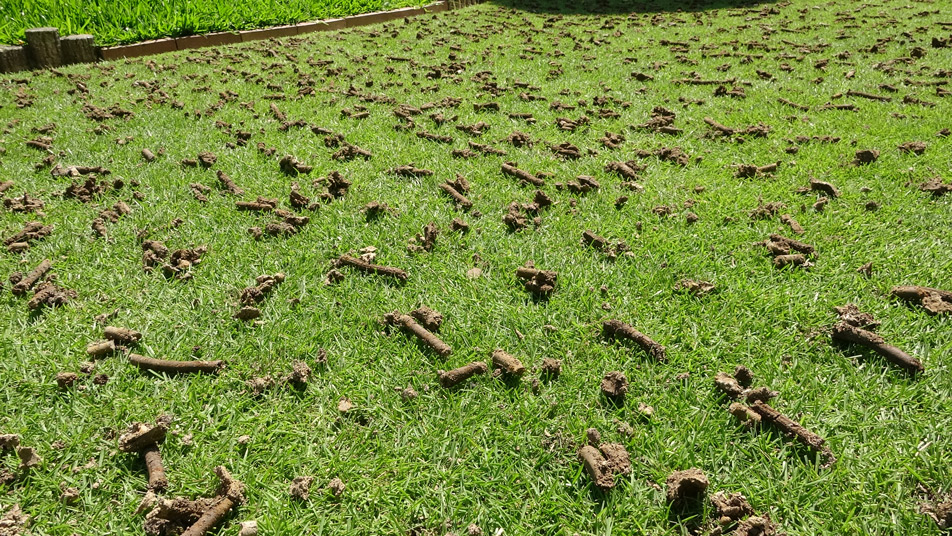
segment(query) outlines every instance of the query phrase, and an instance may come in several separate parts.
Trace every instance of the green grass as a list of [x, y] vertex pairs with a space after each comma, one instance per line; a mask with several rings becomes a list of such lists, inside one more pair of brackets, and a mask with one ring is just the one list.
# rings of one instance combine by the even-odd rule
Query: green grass
[[0, 5], [0, 44], [20, 44], [24, 42], [26, 29], [48, 26], [58, 27], [61, 35], [80, 34], [93, 34], [97, 44], [104, 46], [123, 44], [164, 37], [175, 37], [212, 32], [244, 30], [347, 16], [377, 11], [424, 5], [423, 0], [239, 0], [235, 1], [207, 0], [159, 0], [150, 2], [139, 0], [4, 0]]
[[[256, 519], [267, 534], [463, 534], [472, 522], [489, 534], [686, 534], [691, 521], [671, 519], [660, 487], [670, 472], [697, 466], [711, 478], [711, 489], [740, 492], [790, 534], [937, 534], [935, 524], [919, 512], [920, 483], [941, 494], [952, 490], [950, 442], [952, 321], [890, 298], [893, 284], [950, 287], [952, 196], [934, 199], [916, 187], [932, 175], [952, 176], [950, 139], [935, 136], [952, 118], [952, 100], [915, 81], [938, 81], [952, 63], [952, 50], [929, 48], [929, 38], [949, 34], [936, 4], [889, 1], [861, 7], [851, 2], [770, 4], [687, 13], [573, 14], [545, 5], [518, 12], [493, 5], [302, 39], [181, 53], [0, 79], [0, 176], [47, 203], [42, 218], [55, 232], [22, 255], [0, 253], [0, 276], [52, 259], [59, 283], [79, 293], [69, 305], [30, 316], [24, 299], [0, 293], [0, 433], [18, 433], [46, 459], [42, 468], [0, 491], [0, 506], [18, 503], [35, 518], [35, 535], [137, 533], [143, 520], [132, 514], [146, 488], [144, 465], [119, 451], [109, 432], [171, 412], [176, 433], [161, 447], [171, 482], [170, 496], [206, 495], [214, 489], [213, 466], [223, 464], [248, 485], [248, 501], [220, 534], [237, 534], [237, 520]], [[279, 198], [284, 208], [294, 179], [312, 196], [311, 180], [335, 169], [354, 182], [348, 197], [322, 206], [299, 235], [254, 241], [246, 230], [270, 219], [234, 210], [234, 198], [214, 191], [204, 206], [191, 197], [189, 183], [216, 184], [214, 170], [224, 170], [248, 193]], [[94, 316], [117, 309], [112, 323], [144, 332], [137, 353], [188, 360], [196, 345], [205, 359], [226, 359], [229, 366], [217, 377], [165, 377], [139, 373], [120, 354], [97, 364], [110, 383], [63, 393], [55, 387], [56, 372], [78, 370], [88, 343], [102, 337]], [[714, 373], [747, 364], [761, 383], [782, 393], [773, 405], [827, 439], [839, 461], [830, 469], [774, 430], [748, 431], [734, 423], [712, 385]], [[851, 301], [875, 316], [886, 340], [922, 359], [927, 372], [914, 380], [863, 349], [831, 346], [832, 307]], [[55, 121], [53, 150], [62, 165], [104, 165], [128, 185], [88, 205], [58, 196], [69, 182], [33, 167], [44, 155], [25, 146], [33, 128]], [[450, 393], [438, 387], [435, 371], [482, 359], [501, 346], [532, 368], [548, 357], [564, 360], [563, 375], [531, 392], [532, 371], [515, 387], [483, 376]], [[758, 242], [773, 232], [790, 233], [779, 217], [753, 221], [747, 215], [761, 200], [784, 202], [820, 253], [812, 270], [776, 270]], [[628, 448], [635, 470], [607, 495], [594, 490], [574, 454], [591, 426]], [[424, 115], [415, 118], [419, 128], [455, 137], [447, 146], [394, 130], [393, 104], [363, 102], [344, 93], [350, 85], [415, 106], [459, 96], [458, 120], [439, 127]], [[172, 249], [207, 244], [210, 251], [186, 283], [142, 272], [137, 231], [146, 228]], [[506, 159], [527, 170], [554, 172], [544, 189], [558, 203], [541, 213], [542, 226], [510, 234], [501, 220], [510, 201], [530, 202], [533, 191], [499, 172]], [[382, 314], [426, 304], [447, 316], [441, 336], [456, 352], [441, 361], [404, 333], [384, 333]], [[378, 261], [410, 272], [403, 285], [348, 270], [339, 286], [322, 284], [334, 257], [369, 245], [378, 248]], [[644, 193], [631, 194], [603, 166], [663, 146], [678, 146], [697, 159], [685, 167], [645, 158]], [[280, 130], [268, 107], [272, 101], [291, 119], [333, 129], [375, 154], [371, 160], [333, 161], [331, 150], [308, 129]], [[631, 104], [573, 133], [557, 130], [554, 119], [586, 112], [550, 110], [551, 100], [573, 103], [605, 95]], [[615, 316], [668, 346], [668, 363], [654, 363], [640, 351], [601, 339], [600, 321]], [[280, 271], [288, 278], [262, 305], [262, 326], [232, 321], [239, 291], [260, 275]], [[245, 393], [244, 381], [263, 374], [282, 375], [300, 358], [316, 371], [305, 392], [277, 389], [255, 399]], [[534, 302], [513, 276], [526, 260], [559, 273], [559, 287], [547, 302]], [[317, 490], [306, 504], [290, 500], [288, 483], [299, 475], [316, 476], [315, 489], [339, 476], [348, 488], [339, 500]], [[707, 137], [706, 115], [735, 128], [764, 121], [771, 135], [738, 143]], [[459, 173], [469, 179], [478, 216], [456, 211], [436, 186]], [[613, 262], [579, 244], [584, 229], [629, 243], [632, 253]], [[616, 409], [601, 398], [598, 381], [610, 370], [623, 370], [632, 382], [627, 402]], [[687, 74], [744, 81], [747, 99], [713, 96], [715, 86], [674, 85]], [[112, 129], [98, 136], [80, 109], [86, 103], [132, 109], [135, 117], [105, 121]], [[108, 239], [94, 239], [89, 226], [98, 211], [122, 199], [134, 212], [108, 227]], [[681, 136], [667, 136], [637, 129], [659, 104], [676, 112]], [[811, 176], [834, 183], [843, 193], [819, 213], [810, 208], [818, 196], [797, 194]], [[431, 253], [409, 254], [406, 242], [432, 220], [443, 230]], [[700, 299], [672, 291], [682, 277], [713, 281], [719, 290]], [[506, 149], [507, 157], [452, 158], [471, 139]], [[281, 174], [276, 158], [286, 153], [316, 167], [310, 176], [293, 179]], [[553, 186], [582, 174], [595, 176], [603, 187], [580, 197]], [[737, 179], [733, 164], [783, 162], [773, 177]], [[566, 141], [596, 153], [571, 162], [557, 159], [547, 145]], [[880, 83], [896, 86], [891, 103], [833, 96], [851, 89], [881, 94]], [[0, 234], [4, 238], [38, 216], [1, 211]], [[842, 137], [837, 144], [805, 143], [794, 156], [783, 151], [797, 135]], [[430, 177], [406, 180], [386, 171], [411, 162], [436, 172]], [[219, 155], [212, 171], [180, 166], [201, 150]], [[376, 199], [397, 212], [368, 223], [359, 209]], [[879, 148], [880, 160], [863, 168], [850, 165], [856, 149]], [[907, 56], [916, 45], [927, 55], [884, 72], [872, 65]], [[253, 134], [247, 147], [235, 146], [216, 120]], [[61, 483], [80, 488], [81, 501], [71, 507], [58, 502]], [[482, 120], [491, 128], [476, 140], [452, 127]], [[605, 131], [624, 133], [627, 143], [610, 151], [597, 142]], [[916, 139], [929, 144], [923, 156], [901, 154], [896, 146]], [[362, 419], [339, 416], [336, 408], [340, 397], [352, 399]], [[502, 141], [516, 129], [537, 142], [521, 149]], [[427, 80], [429, 68], [453, 62], [461, 72]], [[482, 72], [507, 90], [495, 98], [474, 76]], [[13, 103], [18, 88], [35, 96], [33, 105], [19, 110]], [[857, 112], [818, 109], [827, 102], [856, 102]], [[468, 236], [448, 231], [454, 216], [474, 226]], [[343, 118], [340, 110], [366, 105], [368, 119]], [[502, 112], [474, 112], [473, 103], [499, 101]], [[409, 385], [421, 396], [405, 403], [394, 389]], [[776, 102], [779, 96], [812, 107], [805, 113]], [[317, 93], [298, 98], [299, 83], [310, 78]], [[533, 113], [537, 124], [508, 119], [508, 112]], [[675, 207], [675, 215], [660, 218], [650, 210], [662, 204]], [[654, 419], [640, 420], [638, 402], [654, 406]], [[258, 154], [257, 142], [279, 148], [273, 159]], [[141, 149], [165, 152], [153, 164], [142, 161]], [[931, 108], [902, 102], [907, 94], [937, 104]], [[239, 95], [210, 114], [224, 90]], [[868, 260], [875, 265], [870, 279], [854, 271]], [[688, 42], [688, 50], [674, 51], [659, 40]], [[313, 362], [320, 347], [329, 353], [326, 368]], [[467, 279], [475, 255], [484, 276]], [[688, 199], [700, 221], [684, 222]], [[632, 71], [651, 73], [654, 81], [635, 82]], [[877, 53], [865, 52], [880, 38], [891, 38]], [[612, 203], [624, 193], [632, 198], [620, 211]], [[631, 437], [617, 432], [619, 421], [634, 427]], [[757, 77], [757, 68], [777, 75], [772, 82]], [[548, 100], [523, 102], [520, 90]], [[12, 470], [16, 456], [5, 455], [0, 463]], [[516, 90], [517, 79], [542, 89]], [[265, 100], [283, 88], [288, 100]], [[90, 94], [72, 91], [81, 80]], [[705, 102], [683, 106], [678, 97]]]

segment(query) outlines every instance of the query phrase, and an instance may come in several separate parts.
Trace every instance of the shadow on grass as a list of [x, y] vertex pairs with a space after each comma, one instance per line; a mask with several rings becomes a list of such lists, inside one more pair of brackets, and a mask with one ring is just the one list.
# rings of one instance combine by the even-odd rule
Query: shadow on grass
[[580, 1], [566, 0], [492, 0], [492, 5], [535, 13], [545, 13], [569, 15], [576, 14], [608, 15], [615, 14], [682, 12], [698, 12], [722, 9], [750, 9], [774, 5], [775, 0], [758, 1], [754, 0], [695, 0], [688, 2], [680, 2], [672, 0], [659, 0], [650, 2], [627, 0], [584, 0]]

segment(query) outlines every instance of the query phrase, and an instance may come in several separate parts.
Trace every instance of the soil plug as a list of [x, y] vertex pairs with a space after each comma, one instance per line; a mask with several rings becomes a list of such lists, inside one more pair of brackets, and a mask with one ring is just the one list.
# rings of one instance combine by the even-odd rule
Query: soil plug
[[347, 255], [342, 255], [337, 261], [338, 265], [347, 265], [369, 273], [391, 276], [396, 278], [402, 281], [406, 281], [408, 277], [407, 273], [401, 269], [387, 266], [375, 265], [354, 257]]
[[585, 469], [597, 487], [603, 491], [607, 491], [613, 488], [615, 484], [614, 477], [608, 465], [607, 461], [600, 451], [594, 447], [589, 445], [584, 445], [578, 452], [578, 458], [582, 462]]
[[12, 288], [12, 293], [18, 296], [22, 295], [29, 291], [50, 269], [52, 265], [51, 261], [49, 259], [45, 259], [35, 268], [23, 277]]
[[218, 372], [223, 368], [225, 363], [221, 360], [209, 361], [178, 361], [157, 359], [151, 358], [136, 354], [130, 353], [128, 358], [131, 363], [142, 369], [171, 374], [186, 373], [207, 373], [214, 374]]
[[606, 373], [601, 382], [600, 387], [603, 394], [610, 400], [617, 403], [623, 402], [628, 390], [628, 381], [624, 373], [617, 371], [612, 371]]
[[102, 358], [115, 353], [116, 347], [113, 340], [107, 340], [103, 341], [99, 341], [88, 344], [86, 351], [88, 356], [93, 359]]
[[540, 297], [547, 297], [550, 293], [554, 291], [558, 276], [556, 272], [547, 270], [540, 270], [530, 267], [519, 267], [516, 272], [516, 277], [522, 280], [526, 290]]
[[884, 339], [876, 333], [851, 325], [843, 320], [833, 326], [832, 340], [860, 345], [870, 348], [894, 364], [914, 375], [924, 371], [924, 367], [920, 361], [896, 347], [886, 344]]
[[224, 466], [217, 466], [215, 471], [221, 482], [217, 494], [217, 499], [193, 525], [183, 532], [181, 536], [203, 536], [222, 521], [232, 508], [244, 502], [244, 484], [234, 479]]
[[20, 460], [19, 469], [22, 471], [27, 471], [40, 465], [43, 460], [37, 453], [36, 449], [32, 447], [17, 447], [16, 452]]
[[525, 373], [526, 369], [519, 359], [507, 353], [501, 349], [495, 349], [491, 354], [494, 369], [501, 369], [504, 374], [516, 377], [520, 377]]
[[429, 331], [412, 317], [408, 315], [396, 312], [386, 315], [389, 323], [395, 324], [399, 324], [402, 328], [416, 336], [440, 356], [445, 358], [452, 353], [452, 348], [438, 337]]
[[168, 485], [168, 481], [158, 446], [165, 438], [171, 418], [170, 416], [159, 416], [154, 427], [143, 423], [136, 423], [130, 424], [125, 433], [118, 438], [119, 450], [123, 452], [138, 452], [142, 453], [148, 471], [149, 488], [157, 491], [165, 489]]
[[488, 372], [488, 366], [483, 362], [473, 362], [464, 366], [448, 371], [438, 371], [438, 378], [442, 387], [447, 388], [451, 388], [465, 381], [476, 374], [483, 374]]
[[109, 326], [104, 329], [103, 334], [106, 339], [120, 344], [133, 345], [139, 341], [142, 336], [139, 332], [129, 329]]
[[545, 183], [544, 180], [526, 171], [520, 169], [510, 162], [502, 164], [502, 172], [507, 175], [514, 177], [522, 181], [530, 183], [538, 187], [542, 187]]
[[628, 339], [636, 343], [646, 352], [660, 362], [666, 361], [666, 352], [665, 347], [659, 344], [648, 337], [631, 326], [618, 320], [608, 320], [603, 323], [603, 332], [606, 337], [618, 339], [621, 338]]
[[810, 448], [826, 457], [827, 461], [820, 468], [828, 468], [836, 461], [833, 454], [827, 445], [825, 445], [825, 440], [816, 434], [804, 428], [799, 424], [762, 401], [755, 401], [750, 408], [755, 412], [760, 415], [763, 420], [772, 424], [778, 428], [784, 433], [794, 437], [802, 443]]
[[929, 312], [933, 314], [952, 313], [952, 292], [934, 288], [918, 286], [897, 286], [892, 289], [892, 294], [901, 299], [912, 302], [921, 303], [924, 308]]
[[709, 485], [708, 479], [700, 469], [692, 468], [684, 471], [677, 471], [669, 475], [666, 480], [666, 497], [669, 504], [676, 509], [683, 509], [698, 505], [702, 502]]

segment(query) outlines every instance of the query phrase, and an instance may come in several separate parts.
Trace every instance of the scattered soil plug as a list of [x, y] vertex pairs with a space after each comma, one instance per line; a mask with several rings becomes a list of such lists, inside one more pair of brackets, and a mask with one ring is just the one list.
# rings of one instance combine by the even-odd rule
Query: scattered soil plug
[[952, 292], [947, 291], [934, 288], [918, 286], [897, 286], [892, 289], [892, 294], [897, 297], [904, 300], [915, 303], [920, 303], [930, 313], [935, 314], [952, 313]]
[[495, 349], [491, 354], [493, 368], [502, 371], [502, 373], [513, 377], [520, 377], [525, 373], [526, 369], [520, 360], [501, 349]]
[[608, 462], [599, 450], [594, 447], [589, 445], [584, 445], [578, 452], [578, 458], [582, 462], [585, 469], [597, 487], [603, 491], [607, 491], [613, 488], [615, 484], [614, 476], [608, 466]]
[[42, 278], [43, 278], [53, 265], [49, 259], [45, 259], [36, 267], [20, 279], [12, 288], [12, 294], [19, 296], [24, 294], [28, 291]]
[[119, 327], [109, 326], [104, 329], [103, 334], [106, 339], [122, 345], [133, 345], [139, 342], [142, 337], [141, 333], [130, 329]]
[[832, 335], [834, 341], [844, 342], [864, 346], [871, 349], [892, 363], [902, 368], [913, 375], [923, 372], [924, 368], [920, 361], [896, 347], [886, 344], [884, 339], [877, 334], [867, 330], [853, 326], [846, 322], [841, 321], [834, 325]]
[[168, 486], [168, 482], [158, 445], [164, 441], [171, 418], [167, 416], [162, 416], [157, 419], [155, 427], [142, 423], [134, 423], [129, 426], [124, 434], [119, 437], [119, 450], [123, 452], [141, 452], [147, 467], [149, 484], [149, 488], [153, 490], [163, 490]]
[[617, 371], [610, 371], [605, 374], [600, 384], [601, 392], [611, 401], [618, 403], [623, 402], [628, 391], [629, 383], [624, 373]]
[[820, 468], [829, 468], [836, 460], [829, 447], [825, 444], [825, 440], [816, 434], [804, 428], [799, 424], [762, 401], [755, 401], [751, 406], [752, 410], [761, 416], [762, 420], [771, 423], [783, 432], [794, 437], [802, 443], [826, 457], [826, 461]]
[[523, 281], [526, 290], [535, 295], [541, 297], [546, 297], [554, 291], [557, 280], [557, 272], [546, 270], [540, 270], [530, 267], [519, 267], [516, 272], [516, 276]]
[[342, 255], [337, 261], [337, 265], [344, 265], [351, 266], [359, 270], [370, 273], [384, 275], [397, 278], [402, 281], [406, 281], [408, 277], [406, 272], [397, 268], [372, 264], [361, 259], [346, 255]]
[[538, 187], [542, 187], [545, 183], [544, 180], [526, 171], [517, 168], [515, 164], [510, 162], [502, 164], [502, 172], [507, 175], [514, 177], [522, 181], [530, 183]]
[[709, 486], [709, 480], [700, 469], [693, 468], [683, 471], [677, 471], [669, 475], [666, 480], [666, 499], [673, 509], [680, 510], [696, 508], [702, 503]]
[[627, 339], [634, 342], [655, 359], [661, 362], [666, 361], [666, 351], [664, 347], [631, 326], [618, 320], [608, 320], [603, 323], [603, 333], [607, 338], [622, 339]]
[[438, 370], [438, 378], [442, 387], [447, 388], [451, 388], [465, 381], [476, 374], [484, 374], [488, 372], [488, 366], [483, 362], [473, 362], [459, 368], [447, 371]]
[[408, 315], [396, 312], [385, 315], [385, 320], [388, 324], [401, 326], [402, 328], [416, 336], [440, 356], [444, 358], [452, 354], [452, 348], [444, 342], [438, 337], [429, 331], [412, 317]]
[[130, 363], [142, 369], [170, 374], [189, 373], [207, 373], [214, 374], [220, 371], [224, 366], [224, 362], [220, 360], [210, 361], [178, 361], [157, 359], [151, 358], [136, 354], [130, 353], [128, 357]]

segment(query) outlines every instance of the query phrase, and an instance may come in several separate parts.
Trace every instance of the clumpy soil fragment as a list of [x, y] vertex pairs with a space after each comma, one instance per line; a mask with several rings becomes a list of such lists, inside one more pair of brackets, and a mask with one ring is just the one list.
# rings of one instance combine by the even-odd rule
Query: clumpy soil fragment
[[676, 509], [682, 509], [697, 505], [703, 500], [709, 486], [709, 482], [707, 478], [701, 470], [696, 468], [692, 468], [687, 470], [674, 472], [667, 477], [666, 482], [666, 497], [669, 504]]
[[605, 374], [601, 382], [600, 387], [603, 394], [610, 400], [618, 402], [623, 401], [628, 391], [628, 381], [624, 373], [617, 371], [610, 371]]
[[936, 314], [945, 314], [952, 313], [952, 292], [934, 288], [918, 286], [895, 286], [891, 291], [894, 296], [912, 303], [920, 303], [929, 313]]
[[408, 277], [406, 272], [397, 268], [372, 264], [361, 259], [356, 258], [349, 255], [342, 255], [337, 261], [338, 266], [350, 266], [365, 272], [393, 277], [402, 281], [406, 281]]
[[538, 297], [546, 297], [554, 291], [558, 275], [556, 272], [547, 270], [540, 270], [527, 266], [518, 268], [515, 275], [522, 281], [526, 290]]
[[603, 323], [603, 333], [608, 338], [621, 339], [625, 339], [633, 341], [647, 353], [660, 362], [666, 361], [666, 351], [664, 347], [626, 323], [616, 320], [608, 320]]
[[478, 374], [484, 374], [488, 372], [488, 366], [483, 362], [473, 362], [463, 366], [452, 370], [446, 371], [442, 370], [438, 371], [438, 379], [442, 387], [447, 388], [451, 388], [457, 386], [471, 377]]
[[395, 311], [395, 312], [384, 315], [384, 321], [390, 325], [397, 325], [401, 327], [406, 331], [416, 336], [436, 353], [444, 358], [452, 354], [452, 348], [424, 326], [417, 322], [413, 316], [400, 313]]
[[625, 475], [631, 472], [630, 458], [627, 451], [623, 445], [614, 443], [603, 443], [597, 448], [591, 445], [586, 445], [580, 448], [577, 455], [583, 466], [595, 485], [603, 492], [612, 489], [615, 485], [615, 476], [619, 474]]

